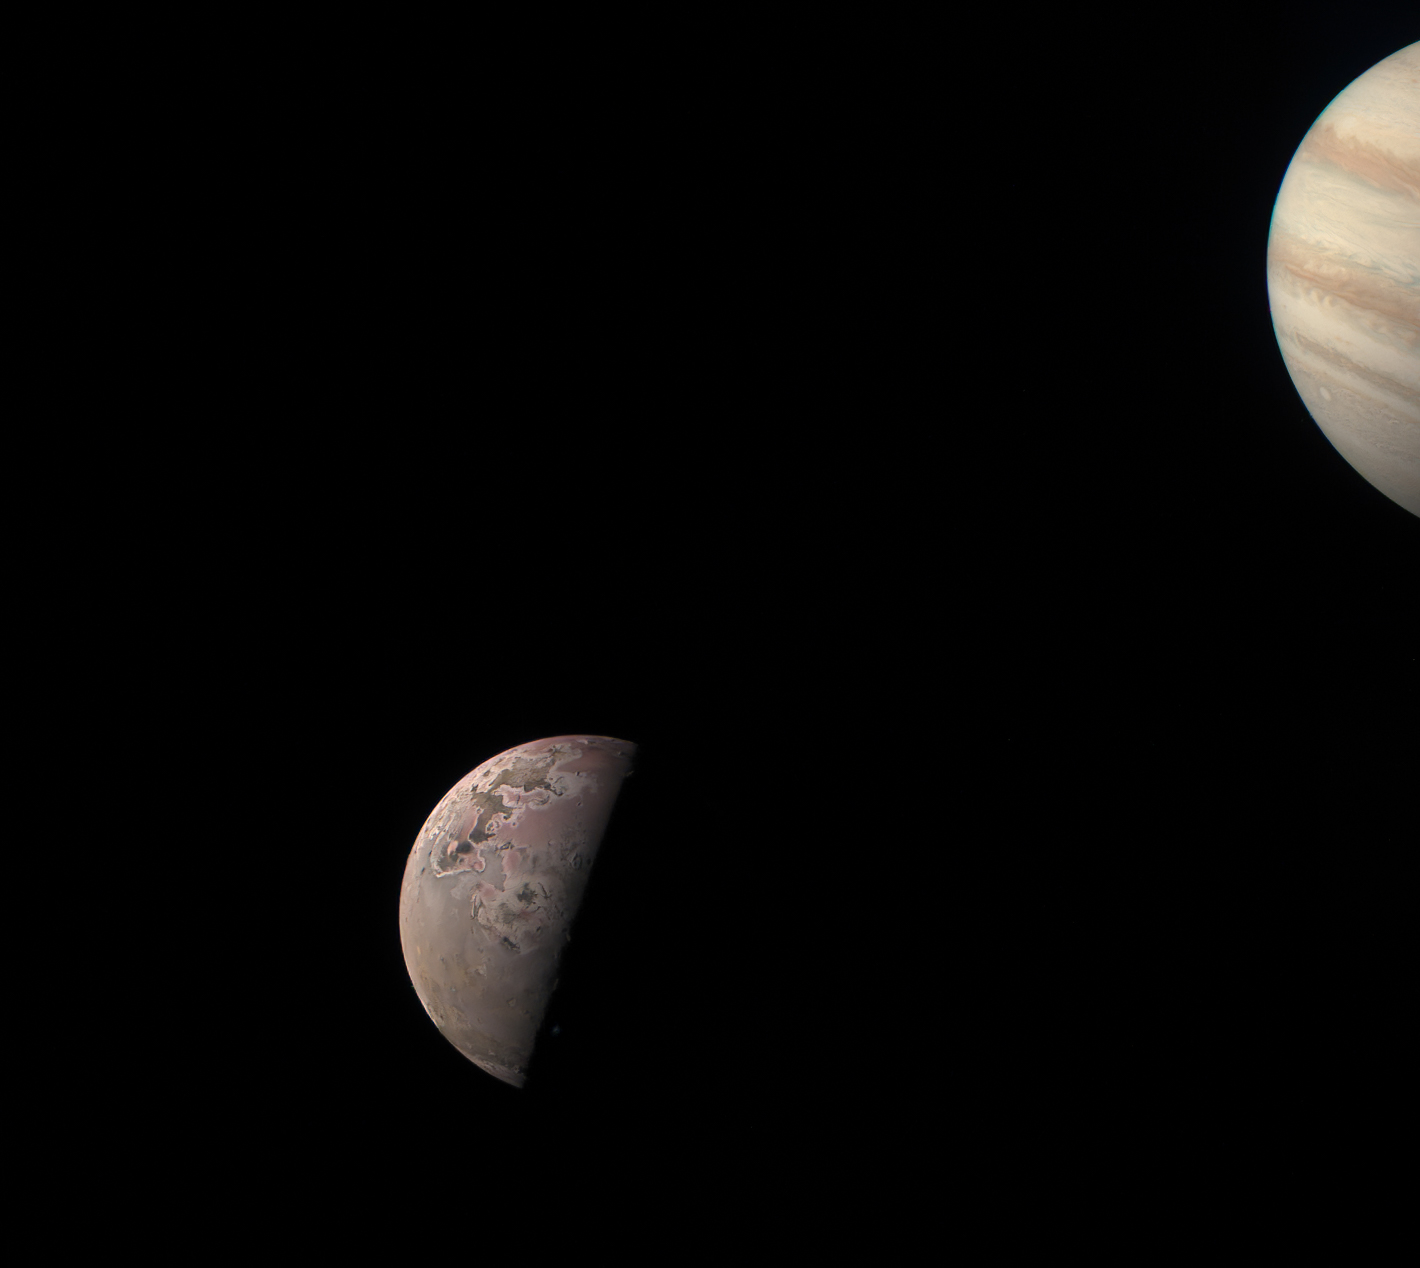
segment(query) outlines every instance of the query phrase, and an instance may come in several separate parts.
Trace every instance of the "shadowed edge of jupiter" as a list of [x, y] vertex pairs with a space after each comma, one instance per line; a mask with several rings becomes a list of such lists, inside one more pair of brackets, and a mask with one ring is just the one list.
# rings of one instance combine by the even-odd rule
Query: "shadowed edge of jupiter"
[[606, 736], [566, 735], [524, 743], [485, 761], [453, 786], [427, 818], [408, 857], [399, 900], [400, 935], [407, 971], [424, 1008], [445, 1038], [483, 1070], [514, 1086], [523, 1087], [537, 1034], [557, 981], [557, 968], [621, 785], [631, 771], [636, 745]]

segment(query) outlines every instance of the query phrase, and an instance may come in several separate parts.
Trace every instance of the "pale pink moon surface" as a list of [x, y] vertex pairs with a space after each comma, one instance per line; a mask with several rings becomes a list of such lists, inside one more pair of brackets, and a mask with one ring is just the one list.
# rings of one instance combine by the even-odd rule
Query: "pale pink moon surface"
[[630, 773], [636, 745], [608, 737], [571, 734], [522, 744], [484, 762], [450, 789], [426, 820], [408, 857], [399, 900], [400, 939], [410, 979], [428, 1015], [445, 1038], [480, 1068], [513, 1086], [523, 1086], [537, 1033], [557, 982], [557, 967], [623, 779]]
[[1336, 450], [1375, 488], [1412, 513], [1420, 516], [1420, 43], [1414, 43], [1378, 63], [1335, 96], [1304, 137], [1286, 173], [1274, 207], [1267, 252], [1268, 290], [1274, 329], [1287, 368], [1308, 411]]

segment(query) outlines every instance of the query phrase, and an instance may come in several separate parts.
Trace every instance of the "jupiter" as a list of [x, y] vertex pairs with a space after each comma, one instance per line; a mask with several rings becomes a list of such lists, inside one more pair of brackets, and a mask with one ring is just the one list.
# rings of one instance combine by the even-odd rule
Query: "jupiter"
[[1273, 211], [1267, 250], [1268, 291], [1275, 334], [1290, 376], [1310, 414], [1334, 448], [1369, 484], [1410, 512], [1420, 517], [1420, 45], [1417, 41], [1380, 62], [1336, 95], [1305, 135], [1286, 172]]

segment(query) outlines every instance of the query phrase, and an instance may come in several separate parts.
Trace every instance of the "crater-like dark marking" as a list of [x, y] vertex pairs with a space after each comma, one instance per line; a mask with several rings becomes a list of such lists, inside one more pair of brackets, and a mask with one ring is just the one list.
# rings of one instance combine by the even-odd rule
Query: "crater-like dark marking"
[[541, 788], [556, 796], [556, 791], [547, 779], [547, 775], [556, 759], [555, 755], [541, 755], [536, 757], [515, 759], [509, 768], [495, 775], [488, 791], [471, 791], [468, 798], [477, 810], [477, 820], [468, 837], [471, 844], [480, 844], [495, 834], [491, 830], [499, 821], [506, 823], [511, 821], [512, 811], [504, 805], [499, 790], [504, 787], [525, 792]]

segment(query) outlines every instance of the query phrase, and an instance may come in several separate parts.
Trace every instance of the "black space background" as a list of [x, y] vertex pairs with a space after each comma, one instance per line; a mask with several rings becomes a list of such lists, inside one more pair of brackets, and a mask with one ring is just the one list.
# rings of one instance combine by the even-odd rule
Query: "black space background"
[[[75, 1042], [114, 1072], [88, 1105], [87, 1148], [145, 1133], [266, 1215], [322, 1188], [394, 1220], [391, 1191], [456, 1198], [462, 1166], [491, 1184], [555, 1171], [573, 1196], [734, 1192], [766, 1212], [808, 1184], [827, 1214], [857, 1175], [1009, 1175], [1236, 1175], [1344, 1137], [1384, 1140], [1394, 1113], [1414, 775], [1416, 521], [1350, 471], [1308, 418], [1287, 377], [1269, 321], [1263, 259], [1272, 201], [1300, 136], [1336, 92], [1420, 31], [1380, 11], [1343, 33], [1289, 5], [1240, 29], [1218, 16], [1186, 28], [919, 28], [872, 18], [733, 27], [717, 16], [613, 29], [546, 18], [519, 32], [371, 27], [257, 33], [247, 52], [195, 30], [78, 107], [55, 89], [35, 111], [70, 136], [61, 166], [85, 197], [56, 200], [50, 304], [35, 325], [55, 356], [44, 425], [89, 417], [97, 435], [33, 468], [84, 533], [56, 570], [60, 606], [29, 609], [82, 694], [93, 766], [118, 769], [131, 845], [119, 932], [83, 956], [114, 1005]], [[458, 1056], [423, 1014], [401, 959], [395, 909], [405, 856], [428, 811], [463, 773], [511, 744], [581, 731], [642, 745], [603, 849], [528, 1088], [506, 1089]]]

